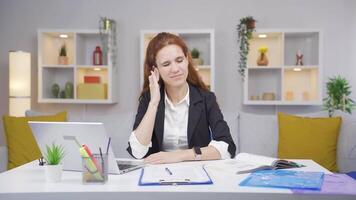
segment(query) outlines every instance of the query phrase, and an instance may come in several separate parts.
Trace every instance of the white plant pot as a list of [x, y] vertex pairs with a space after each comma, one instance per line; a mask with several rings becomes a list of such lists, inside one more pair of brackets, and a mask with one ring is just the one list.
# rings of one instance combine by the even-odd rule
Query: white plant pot
[[196, 66], [203, 65], [203, 60], [200, 58], [193, 58], [192, 60], [194, 65]]
[[59, 182], [61, 181], [62, 171], [62, 164], [58, 165], [45, 165], [45, 169], [46, 181], [49, 182]]

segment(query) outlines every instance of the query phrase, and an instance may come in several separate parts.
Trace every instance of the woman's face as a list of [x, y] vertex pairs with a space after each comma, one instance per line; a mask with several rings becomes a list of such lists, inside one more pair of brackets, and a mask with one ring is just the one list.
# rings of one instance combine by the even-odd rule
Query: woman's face
[[172, 86], [174, 87], [181, 86], [186, 83], [186, 81], [188, 74], [188, 60], [187, 58], [180, 47], [176, 45], [168, 45], [159, 50], [156, 56], [156, 62], [159, 73], [166, 86]]

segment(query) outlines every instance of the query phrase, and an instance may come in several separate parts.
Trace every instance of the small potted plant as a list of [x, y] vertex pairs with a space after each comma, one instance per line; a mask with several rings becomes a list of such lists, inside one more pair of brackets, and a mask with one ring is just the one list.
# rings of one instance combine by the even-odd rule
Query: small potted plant
[[197, 48], [193, 48], [191, 52], [192, 59], [195, 66], [202, 65], [203, 63], [203, 61], [200, 57], [200, 53], [198, 49]]
[[52, 84], [51, 88], [51, 92], [54, 98], [58, 98], [59, 96], [60, 91], [60, 87], [57, 83], [53, 83], [55, 84]]
[[266, 54], [268, 51], [268, 47], [262, 46], [258, 48], [258, 51], [260, 54], [257, 60], [257, 65], [260, 66], [267, 66], [268, 64], [268, 60]]
[[254, 32], [255, 30], [255, 25], [256, 21], [252, 16], [248, 16], [240, 19], [240, 23], [237, 25], [238, 37], [239, 50], [240, 60], [238, 64], [239, 70], [238, 69], [239, 72], [244, 79], [245, 76], [245, 72], [247, 60], [247, 56], [249, 51], [249, 41], [252, 37], [253, 30]]
[[340, 76], [335, 76], [337, 77], [329, 78], [329, 80], [326, 84], [327, 90], [327, 97], [323, 99], [324, 103], [324, 107], [327, 111], [328, 109], [329, 117], [332, 117], [336, 109], [337, 110], [341, 110], [342, 112], [346, 112], [352, 115], [352, 111], [355, 107], [355, 105], [354, 101], [350, 98], [351, 92], [351, 88], [348, 82], [345, 78], [343, 78]]
[[65, 155], [64, 149], [63, 146], [59, 145], [57, 145], [53, 143], [51, 146], [46, 145], [46, 153], [45, 157], [46, 163], [45, 168], [46, 180], [49, 182], [58, 182], [61, 180], [62, 168], [63, 168], [61, 162], [63, 159]]
[[63, 44], [60, 49], [60, 53], [59, 56], [58, 61], [60, 65], [68, 65], [68, 60], [66, 48], [65, 44]]

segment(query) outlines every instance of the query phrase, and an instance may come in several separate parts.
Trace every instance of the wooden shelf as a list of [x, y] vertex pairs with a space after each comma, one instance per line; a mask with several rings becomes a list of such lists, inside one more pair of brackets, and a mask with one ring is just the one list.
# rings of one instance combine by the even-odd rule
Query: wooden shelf
[[[107, 55], [103, 54], [103, 65], [92, 65], [92, 57], [96, 46], [100, 46], [103, 52], [103, 48], [101, 41], [102, 37], [108, 37], [108, 34], [100, 34], [98, 30], [47, 30], [38, 30], [38, 102], [41, 103], [91, 104], [110, 104], [117, 103], [117, 91], [113, 89], [117, 78], [117, 74], [113, 73], [113, 64], [105, 61], [110, 60]], [[78, 85], [84, 83], [84, 76], [97, 76], [100, 80], [100, 84], [106, 84], [101, 88], [105, 88], [106, 99], [79, 99], [78, 94]], [[52, 85], [56, 83], [60, 86], [60, 90], [64, 90], [67, 81], [68, 82], [73, 84], [73, 98], [55, 98], [52, 93]], [[69, 58], [69, 65], [59, 65], [58, 60], [59, 50], [62, 44], [65, 44], [67, 48], [67, 55]], [[60, 34], [66, 34], [68, 38], [60, 38]]]
[[[244, 105], [322, 105], [322, 78], [321, 73], [322, 69], [321, 58], [321, 32], [318, 30], [257, 30], [252, 36], [250, 50], [247, 61], [248, 65], [244, 85]], [[259, 54], [257, 50], [260, 46], [265, 46], [269, 48], [267, 55], [270, 63], [266, 66], [256, 66], [256, 60]], [[303, 53], [303, 66], [296, 66], [296, 54], [299, 50]], [[273, 93], [276, 100], [268, 101], [262, 100], [263, 93]], [[266, 35], [266, 38], [259, 38], [260, 33]]]
[[249, 100], [244, 103], [246, 105], [299, 105], [303, 106], [308, 105], [320, 105], [323, 103], [320, 101], [307, 101], [309, 102], [303, 101], [273, 101], [255, 100]]

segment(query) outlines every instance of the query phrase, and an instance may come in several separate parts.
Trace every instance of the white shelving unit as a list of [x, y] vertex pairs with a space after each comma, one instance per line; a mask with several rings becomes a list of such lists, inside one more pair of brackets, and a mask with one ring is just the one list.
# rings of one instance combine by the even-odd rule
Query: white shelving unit
[[215, 87], [214, 82], [215, 84], [215, 44], [214, 29], [200, 29], [198, 30], [186, 29], [184, 30], [141, 30], [140, 43], [140, 83], [142, 88], [143, 83], [144, 71], [143, 66], [145, 57], [146, 49], [150, 40], [156, 35], [161, 32], [168, 32], [179, 35], [186, 43], [189, 49], [197, 48], [200, 52], [200, 56], [203, 60], [203, 65], [196, 66], [196, 69], [206, 85], [210, 88], [211, 91], [214, 91]]
[[[244, 105], [322, 105], [322, 51], [322, 34], [320, 30], [258, 30], [253, 33], [253, 37], [250, 41], [250, 50], [247, 59], [247, 66], [246, 75], [244, 83]], [[259, 55], [258, 48], [263, 46], [268, 48], [266, 55], [269, 61], [268, 66], [257, 66], [256, 62]], [[303, 55], [303, 65], [296, 65], [296, 55], [299, 49]]]
[[[108, 37], [108, 34], [100, 34], [99, 30], [57, 30], [43, 29], [38, 31], [38, 103], [58, 103], [101, 104], [110, 104], [117, 103], [117, 87], [116, 83], [117, 77], [117, 67], [112, 64], [111, 57], [108, 52], [105, 56], [103, 53], [103, 65], [93, 65], [92, 58], [96, 46], [100, 46], [103, 51], [102, 41], [102, 37]], [[97, 98], [83, 98], [78, 95], [78, 84], [84, 83], [84, 76], [93, 76], [100, 77], [100, 84], [104, 84], [105, 97], [96, 99]], [[73, 98], [55, 98], [51, 90], [52, 85], [56, 83], [60, 86], [61, 90], [64, 90], [66, 82], [69, 82], [73, 84]], [[60, 49], [63, 44], [66, 44], [67, 56], [69, 59], [68, 65], [58, 65], [58, 58]], [[67, 35], [67, 38], [60, 38], [61, 33]]]

